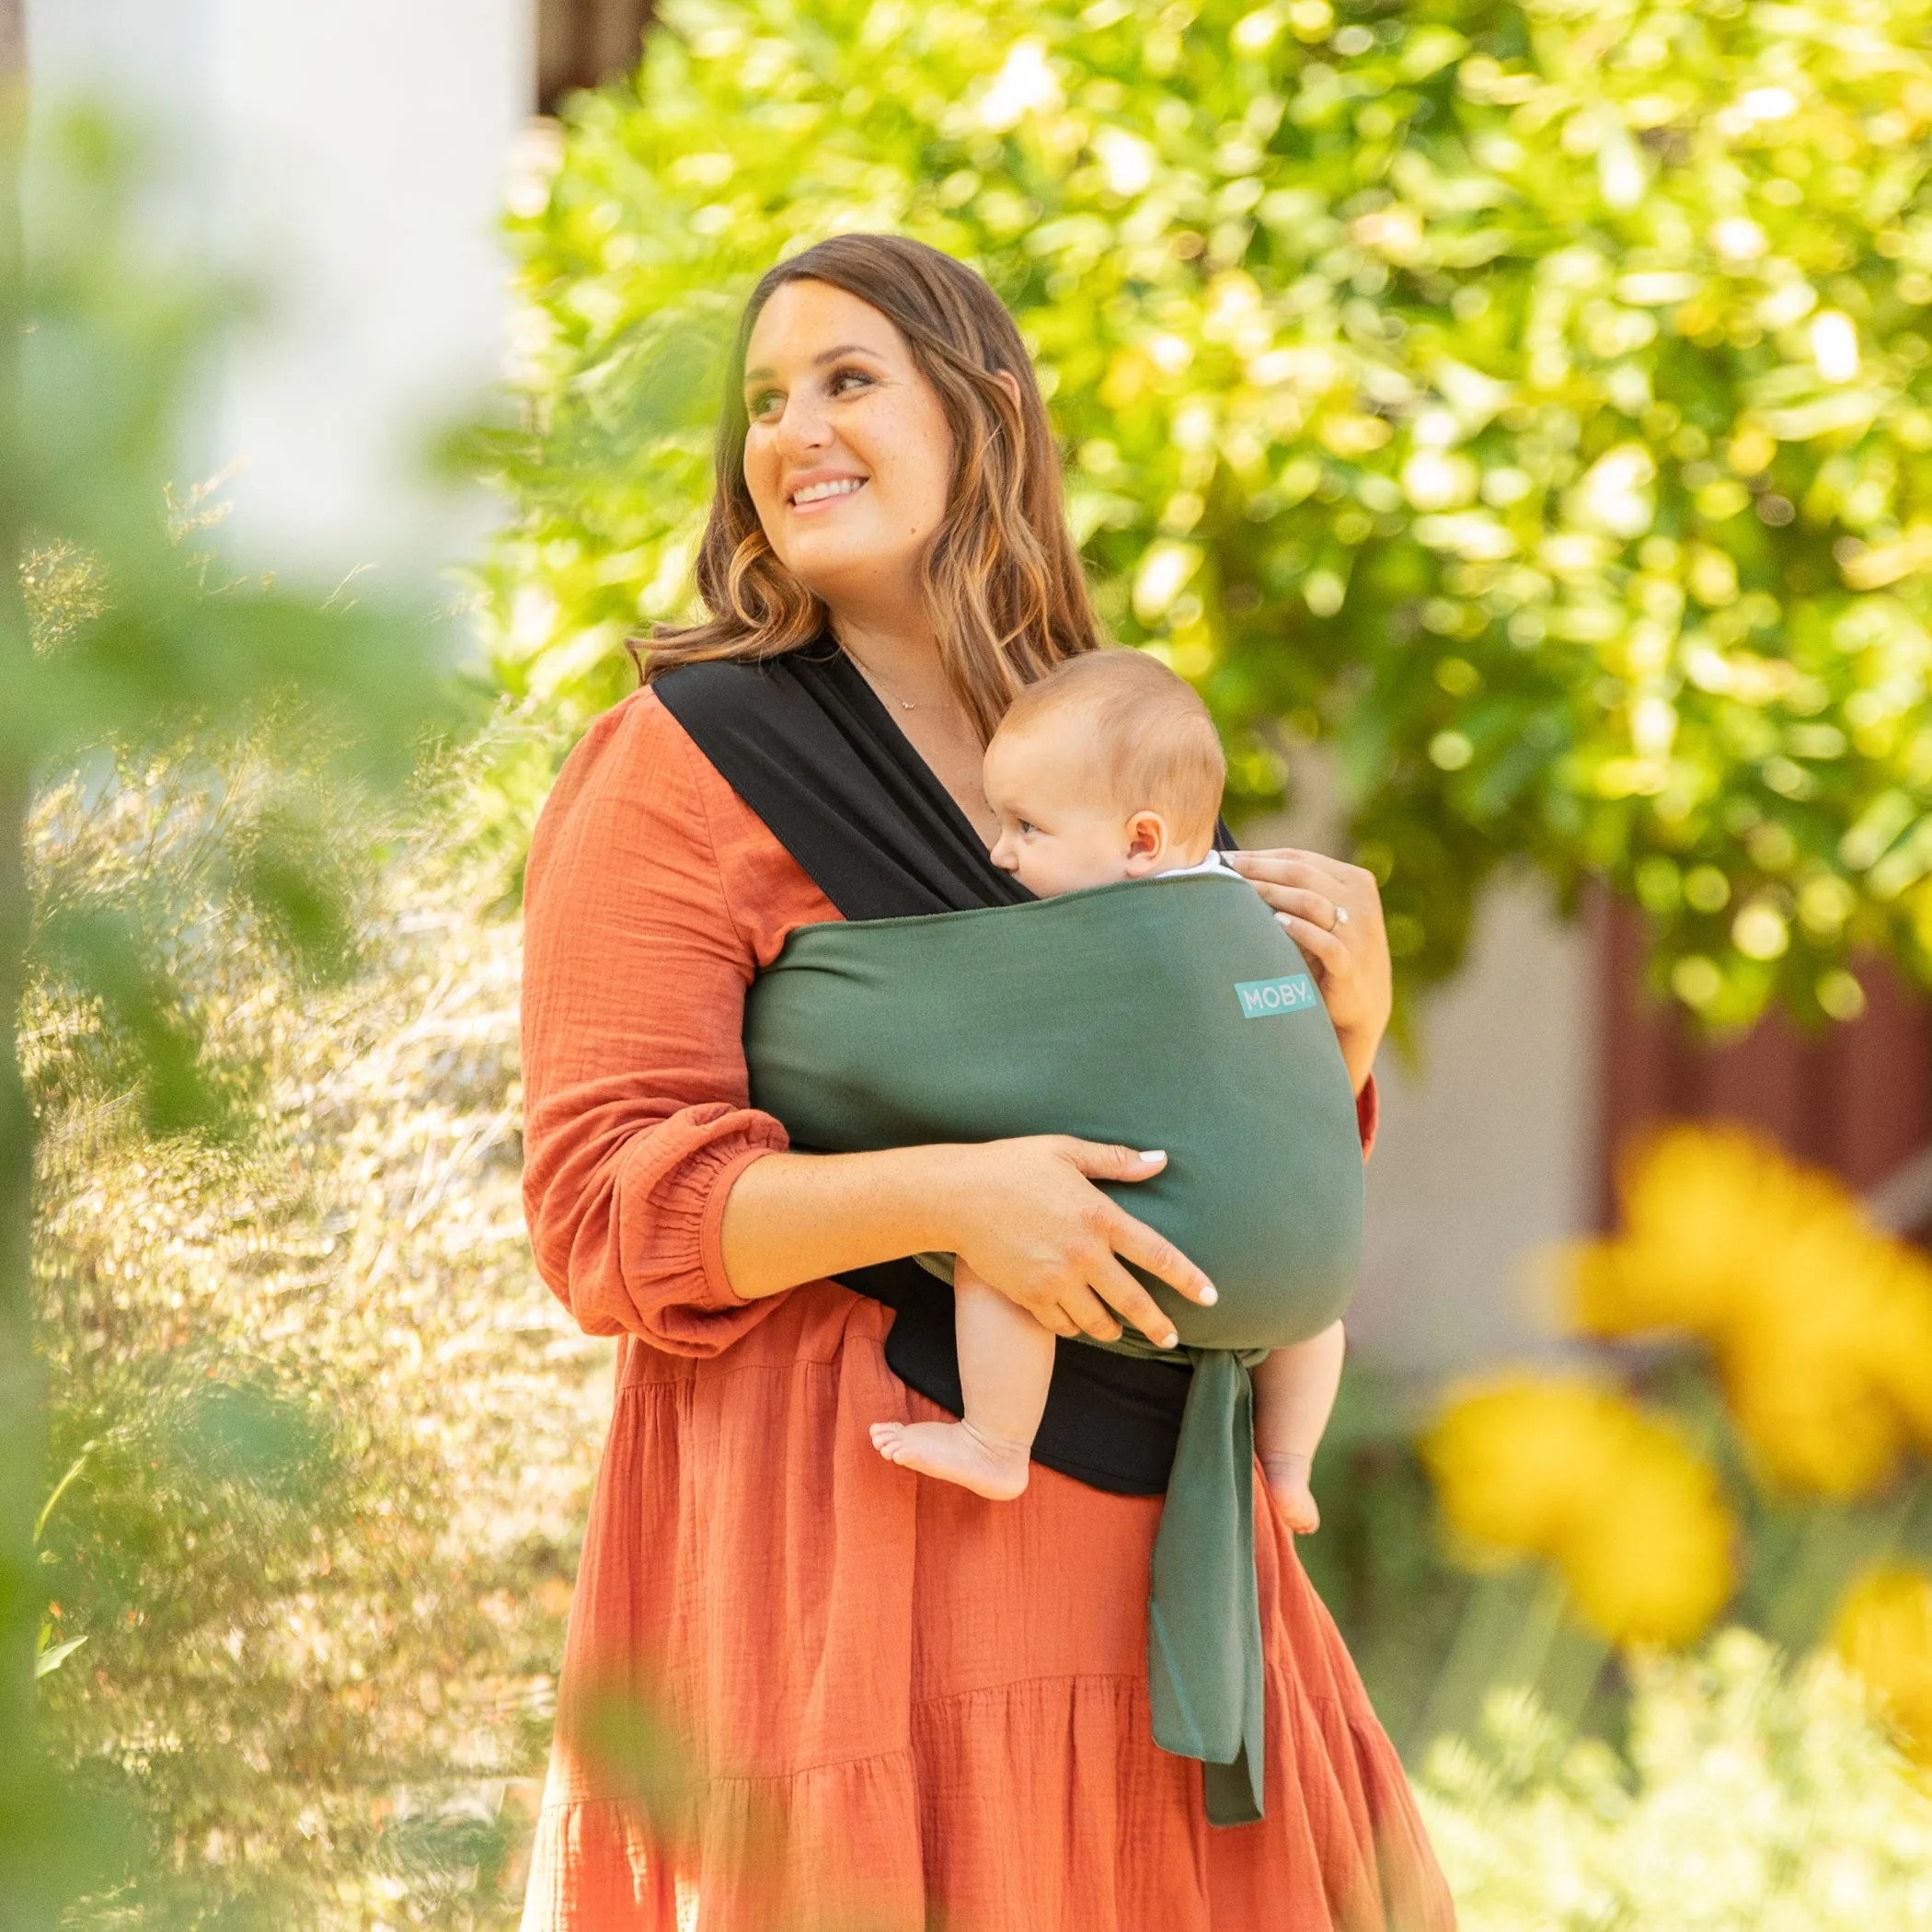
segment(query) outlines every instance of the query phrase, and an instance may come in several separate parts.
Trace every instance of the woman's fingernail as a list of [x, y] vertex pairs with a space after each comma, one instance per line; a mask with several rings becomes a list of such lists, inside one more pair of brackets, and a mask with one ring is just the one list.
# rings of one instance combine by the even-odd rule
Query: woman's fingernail
[[1144, 1162], [1163, 1162], [1167, 1157], [1165, 1150], [1144, 1150], [1137, 1156]]
[[1211, 1283], [1202, 1288], [1199, 1299], [1202, 1305], [1213, 1305], [1218, 1300], [1218, 1292]]
[[1169, 1350], [1179, 1347], [1179, 1340], [1178, 1333], [1169, 1332], [1161, 1341], [1160, 1346]]

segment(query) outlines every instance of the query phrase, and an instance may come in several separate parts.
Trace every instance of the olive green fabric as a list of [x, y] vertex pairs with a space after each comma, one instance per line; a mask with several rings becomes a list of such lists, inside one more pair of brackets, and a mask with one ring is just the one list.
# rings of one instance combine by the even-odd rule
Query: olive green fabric
[[[1203, 1762], [1211, 1819], [1236, 1823], [1261, 1815], [1261, 1657], [1253, 1554], [1251, 1363], [1265, 1351], [1309, 1339], [1340, 1317], [1354, 1288], [1360, 1256], [1363, 1177], [1351, 1081], [1305, 961], [1250, 887], [1236, 876], [1207, 873], [1119, 884], [1018, 906], [799, 928], [751, 989], [743, 1029], [753, 1105], [776, 1116], [799, 1149], [839, 1152], [1053, 1133], [1167, 1152], [1167, 1166], [1148, 1182], [1109, 1186], [1131, 1213], [1156, 1227], [1206, 1271], [1219, 1295], [1208, 1309], [1148, 1279], [1196, 1367], [1155, 1552], [1149, 1611], [1149, 1688], [1156, 1742]], [[1115, 1348], [1161, 1354], [1133, 1331]]]

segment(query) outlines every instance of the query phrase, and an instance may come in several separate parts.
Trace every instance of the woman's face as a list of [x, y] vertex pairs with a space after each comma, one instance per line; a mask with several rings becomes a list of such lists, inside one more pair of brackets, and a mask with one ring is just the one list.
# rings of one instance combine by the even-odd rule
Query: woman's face
[[937, 395], [916, 366], [898, 328], [877, 309], [843, 290], [809, 279], [782, 285], [759, 314], [747, 347], [744, 395], [749, 424], [743, 459], [745, 479], [772, 550], [795, 578], [834, 608], [874, 605], [916, 586], [919, 558], [945, 515], [952, 472], [951, 438]]

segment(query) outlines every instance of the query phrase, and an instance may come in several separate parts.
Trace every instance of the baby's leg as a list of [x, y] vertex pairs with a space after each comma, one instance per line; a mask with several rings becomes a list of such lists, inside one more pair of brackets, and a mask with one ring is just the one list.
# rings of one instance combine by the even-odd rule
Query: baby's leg
[[872, 1441], [884, 1457], [915, 1471], [958, 1484], [993, 1500], [1010, 1500], [1023, 1491], [1029, 1480], [1030, 1449], [1044, 1407], [1053, 1367], [1054, 1337], [1024, 1310], [986, 1284], [960, 1261], [955, 1267], [956, 1329], [965, 1416], [960, 1423], [878, 1423], [871, 1428]]
[[1345, 1350], [1344, 1328], [1340, 1321], [1301, 1344], [1271, 1352], [1253, 1372], [1256, 1445], [1270, 1489], [1282, 1504], [1290, 1525], [1297, 1534], [1307, 1534], [1319, 1527], [1319, 1515], [1309, 1484], [1313, 1457], [1330, 1418], [1339, 1386]]

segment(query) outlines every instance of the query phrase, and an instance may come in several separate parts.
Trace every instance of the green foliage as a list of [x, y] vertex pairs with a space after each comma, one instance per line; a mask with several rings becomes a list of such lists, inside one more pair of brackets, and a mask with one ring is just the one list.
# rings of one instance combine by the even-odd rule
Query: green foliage
[[1109, 623], [1200, 682], [1228, 735], [1237, 804], [1273, 797], [1300, 740], [1332, 735], [1349, 784], [1356, 851], [1386, 879], [1392, 941], [1411, 983], [1455, 965], [1477, 884], [1502, 857], [1527, 853], [1565, 886], [1596, 873], [1642, 900], [1659, 932], [1659, 980], [1716, 1024], [1745, 1021], [1777, 991], [1805, 1013], [1856, 1011], [1851, 949], [1881, 942], [1932, 973], [1932, 719], [1926, 711], [1932, 549], [1932, 201], [1926, 190], [1932, 85], [1924, 1], [1489, 0], [1396, 8], [1364, 0], [907, 6], [903, 0], [673, 0], [632, 88], [583, 97], [511, 202], [526, 298], [520, 378], [532, 433], [499, 433], [490, 458], [523, 506], [487, 569], [500, 676], [576, 724], [622, 687], [621, 637], [685, 609], [723, 332], [753, 278], [777, 258], [836, 228], [903, 229], [980, 265], [1019, 316], [1069, 453], [1073, 512]]
[[[229, 581], [191, 541], [195, 503], [169, 518], [168, 474], [201, 367], [234, 303], [190, 262], [151, 240], [139, 216], [139, 159], [97, 118], [45, 116], [32, 172], [30, 246], [21, 248], [18, 131], [11, 90], [0, 88], [0, 1017], [9, 1049], [0, 1056], [0, 1922], [48, 1926], [77, 1893], [162, 1905], [188, 1850], [154, 1829], [174, 1814], [142, 1782], [188, 1752], [239, 1789], [268, 1774], [205, 1706], [149, 1708], [138, 1731], [69, 1738], [75, 1777], [49, 1776], [34, 1748], [36, 1689], [44, 1716], [115, 1682], [114, 1649], [152, 1617], [191, 1670], [190, 1624], [274, 1573], [273, 1547], [322, 1534], [335, 1434], [268, 1351], [205, 1351], [201, 1335], [135, 1317], [132, 1348], [52, 1294], [37, 1338], [29, 1257], [31, 1191], [53, 1245], [37, 1259], [62, 1280], [60, 1175], [85, 1145], [124, 1161], [144, 1131], [175, 1159], [216, 1158], [219, 1134], [237, 1141], [259, 1083], [259, 1055], [213, 1051], [210, 1027], [234, 1002], [235, 987], [197, 981], [196, 961], [255, 942], [246, 978], [282, 972], [307, 989], [348, 963], [351, 850], [328, 844], [332, 802], [405, 779], [446, 702], [440, 640], [420, 616], [267, 582]], [[85, 1232], [104, 1243], [179, 1233], [148, 1203], [118, 1225], [110, 1203]], [[56, 1460], [49, 1465], [40, 1339], [57, 1371]], [[70, 1599], [110, 1607], [74, 1621], [47, 1586], [57, 1579]], [[187, 1557], [203, 1535], [223, 1550], [212, 1577]], [[303, 1765], [317, 1777], [332, 1755], [319, 1743]]]
[[1478, 1741], [1443, 1743], [1432, 1754], [1420, 1793], [1432, 1841], [1456, 1894], [1460, 1922], [1469, 1932], [1641, 1932], [1666, 1926], [1687, 1932], [1857, 1932], [1925, 1924], [1932, 1914], [1932, 1800], [1864, 1709], [1855, 1686], [1823, 1661], [1789, 1671], [1760, 1639], [1728, 1630], [1695, 1660], [1651, 1663], [1639, 1673], [1627, 1760], [1595, 1740], [1572, 1741], [1527, 1696], [1499, 1695]]

